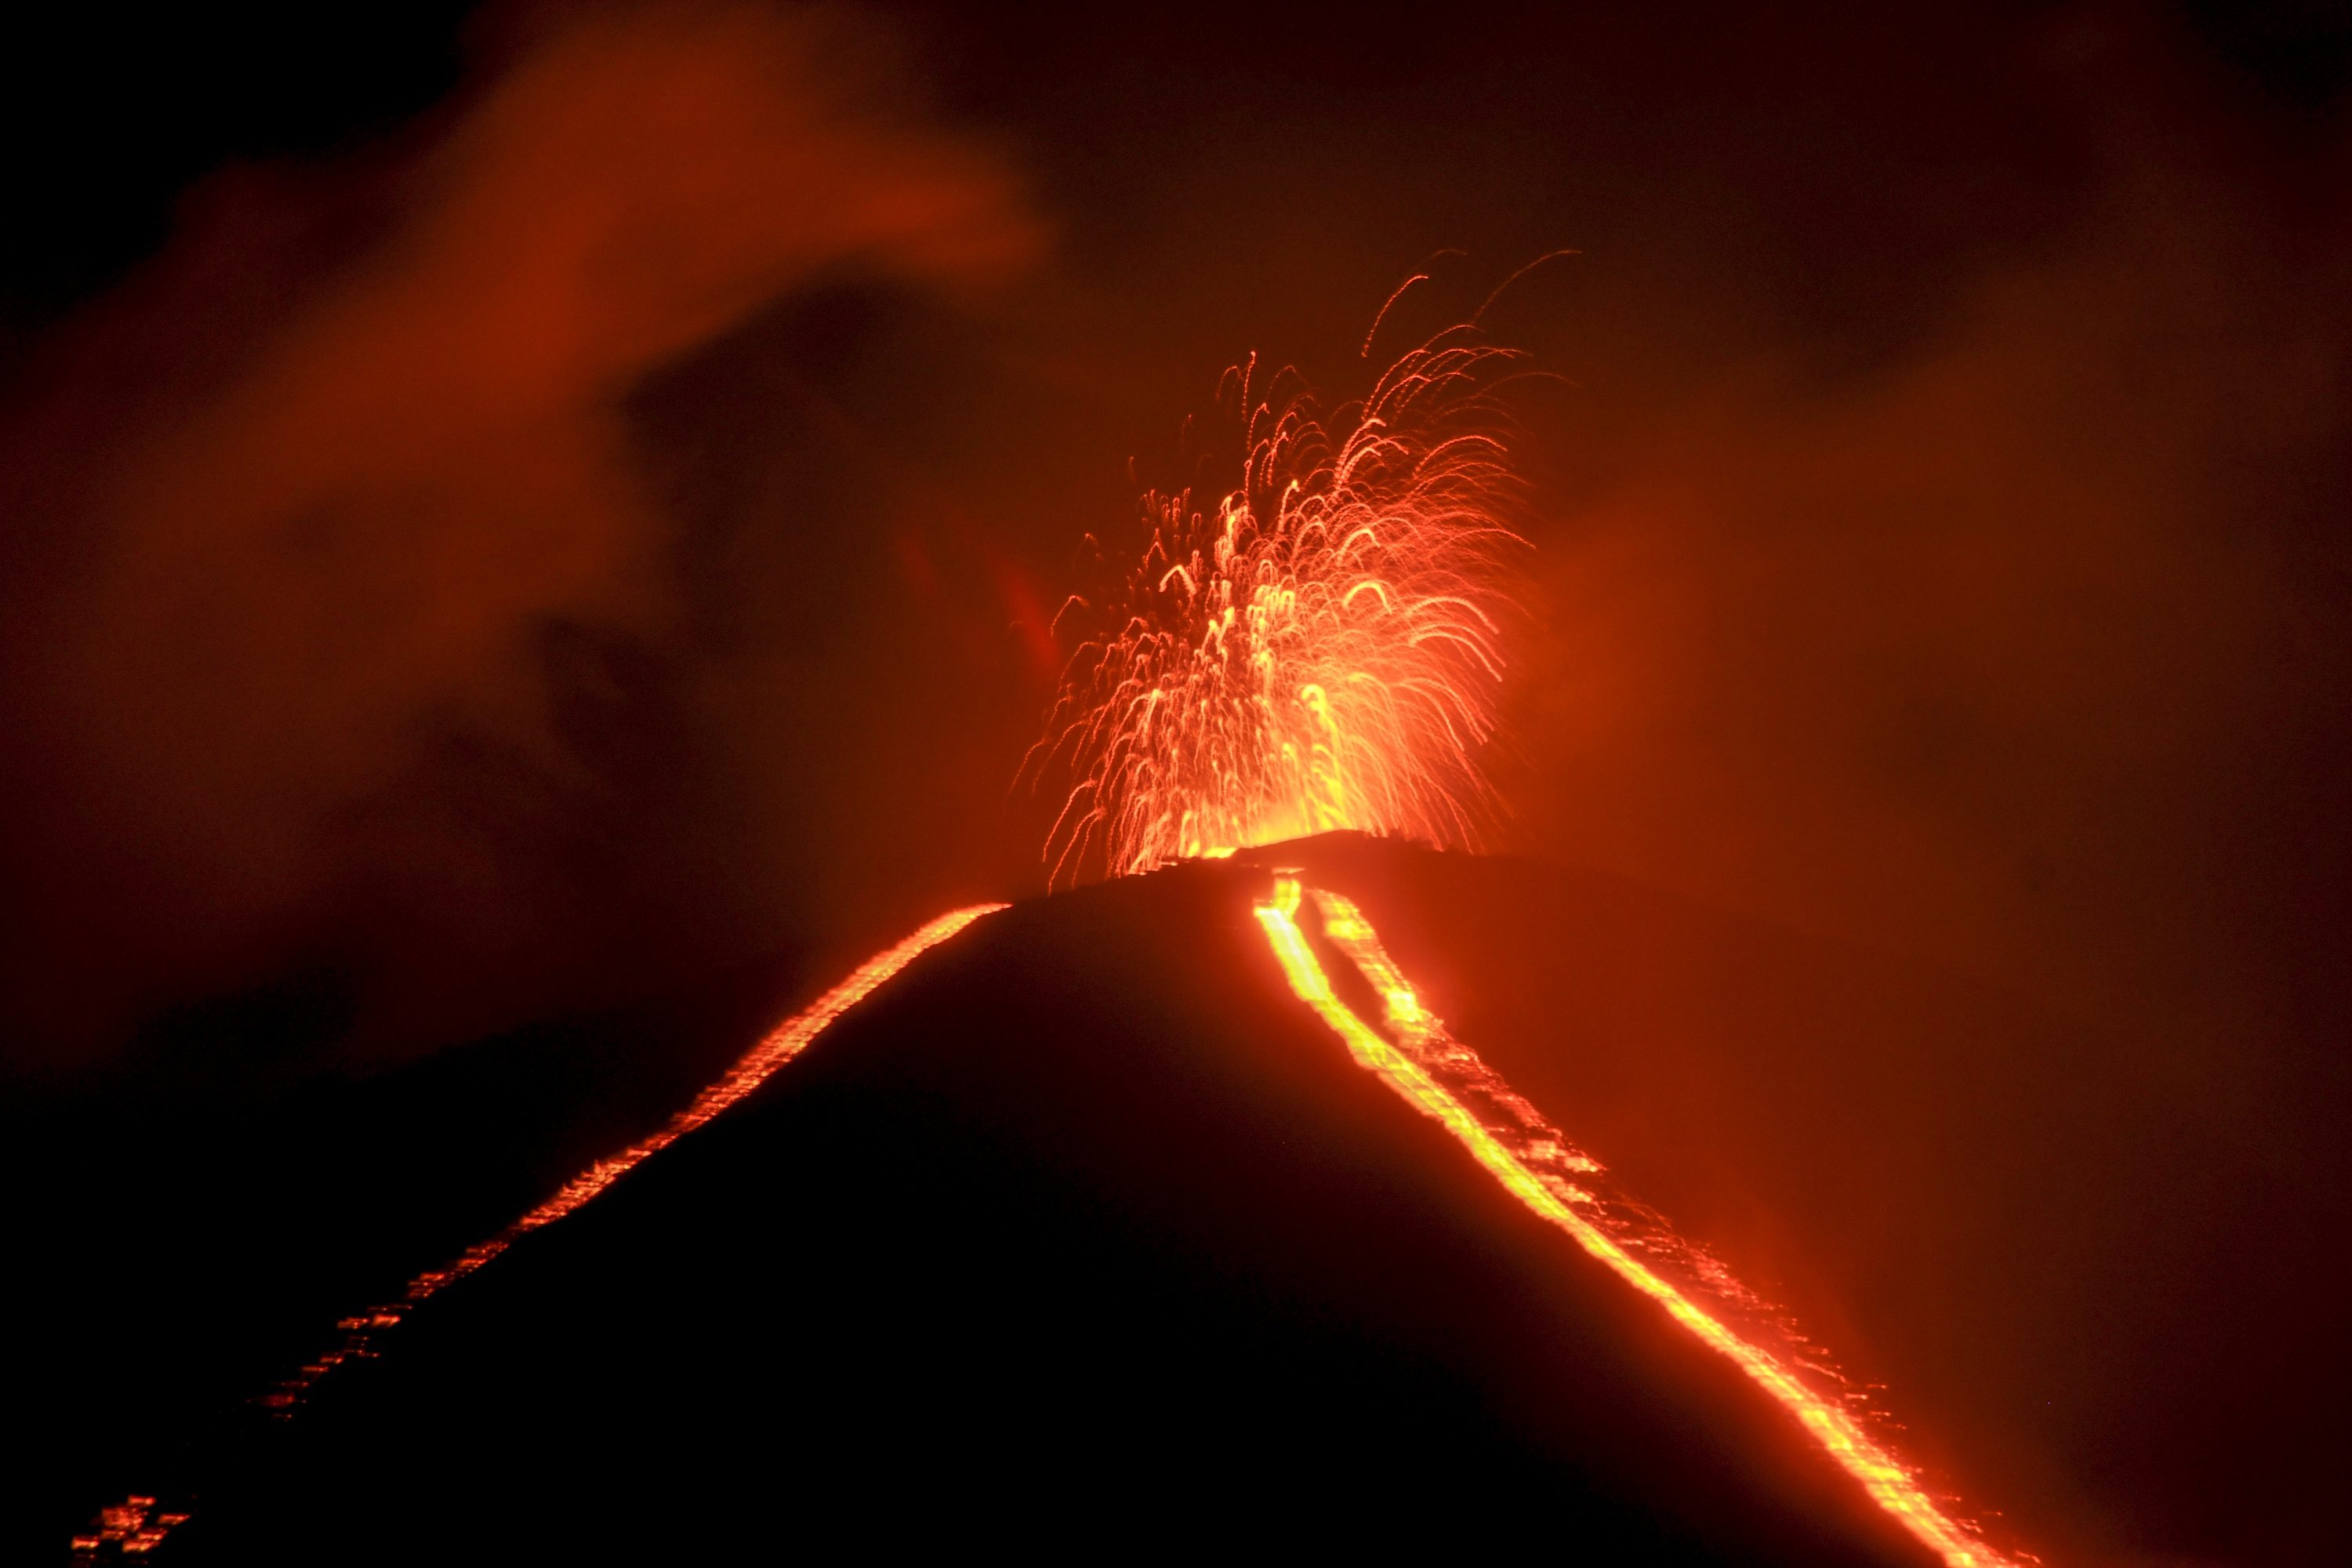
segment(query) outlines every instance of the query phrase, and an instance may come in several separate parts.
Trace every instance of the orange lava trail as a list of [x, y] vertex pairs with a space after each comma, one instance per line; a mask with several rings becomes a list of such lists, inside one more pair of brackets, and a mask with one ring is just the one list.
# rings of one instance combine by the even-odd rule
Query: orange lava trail
[[[398, 1300], [338, 1321], [346, 1337], [338, 1348], [307, 1364], [258, 1402], [277, 1415], [289, 1416], [303, 1396], [340, 1364], [373, 1355], [373, 1339], [445, 1288], [482, 1268], [525, 1236], [574, 1213], [637, 1165], [744, 1100], [839, 1018], [925, 952], [1005, 905], [989, 902], [941, 914], [888, 950], [875, 955], [805, 1009], [782, 1023], [658, 1131], [586, 1169], [541, 1203], [446, 1266], [416, 1276]], [[145, 1555], [189, 1515], [154, 1512], [155, 1498], [136, 1496], [101, 1512], [96, 1531], [72, 1540], [76, 1563], [95, 1563], [109, 1546], [127, 1555]]]
[[[935, 919], [891, 948], [874, 956], [808, 1007], [779, 1026], [658, 1131], [590, 1166], [547, 1199], [447, 1266], [415, 1277], [398, 1302], [340, 1322], [338, 1327], [356, 1334], [388, 1327], [448, 1285], [476, 1271], [525, 1236], [575, 1212], [638, 1164], [750, 1096], [776, 1070], [799, 1054], [833, 1023], [929, 948], [957, 934], [977, 919], [1006, 906], [985, 904], [957, 910]], [[274, 1409], [287, 1409], [335, 1364], [367, 1348], [347, 1342], [344, 1349], [306, 1367], [262, 1402]]]
[[[1677, 1323], [1737, 1366], [1801, 1423], [1805, 1432], [1885, 1510], [1951, 1568], [2014, 1568], [2019, 1560], [1996, 1551], [1945, 1511], [1921, 1487], [1912, 1471], [1873, 1436], [1843, 1396], [1824, 1396], [1807, 1384], [1785, 1359], [1738, 1332], [1726, 1319], [1752, 1300], [1693, 1248], [1665, 1248], [1698, 1264], [1708, 1282], [1680, 1286], [1628, 1250], [1630, 1243], [1650, 1248], [1657, 1237], [1612, 1235], [1602, 1205], [1588, 1181], [1601, 1167], [1575, 1149], [1426, 1011], [1356, 906], [1339, 895], [1315, 891], [1329, 942], [1359, 968], [1382, 999], [1394, 1041], [1365, 1023], [1337, 994], [1297, 920], [1302, 889], [1296, 878], [1281, 877], [1272, 898], [1255, 909], [1290, 985], [1340, 1037], [1360, 1066], [1377, 1073], [1406, 1100], [1444, 1125], [1521, 1204], [1570, 1235], [1584, 1251], [1665, 1310]], [[1711, 1296], [1725, 1300], [1723, 1311], [1701, 1303]]]

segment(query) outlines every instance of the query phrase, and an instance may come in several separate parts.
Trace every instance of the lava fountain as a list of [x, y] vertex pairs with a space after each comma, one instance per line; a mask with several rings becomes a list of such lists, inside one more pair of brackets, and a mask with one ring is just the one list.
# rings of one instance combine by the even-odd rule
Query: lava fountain
[[1261, 395], [1254, 359], [1228, 373], [1219, 399], [1238, 422], [1246, 453], [1237, 484], [1209, 503], [1196, 488], [1142, 498], [1149, 542], [1137, 563], [1098, 594], [1071, 599], [1062, 617], [1089, 624], [1066, 670], [1055, 710], [1024, 772], [1073, 779], [1045, 849], [1054, 887], [1334, 829], [1360, 829], [1474, 849], [1494, 803], [1476, 755], [1495, 730], [1504, 627], [1515, 609], [1526, 545], [1509, 521], [1522, 493], [1506, 450], [1511, 425], [1496, 394], [1521, 357], [1456, 331], [1416, 347], [1328, 424], [1288, 372]]

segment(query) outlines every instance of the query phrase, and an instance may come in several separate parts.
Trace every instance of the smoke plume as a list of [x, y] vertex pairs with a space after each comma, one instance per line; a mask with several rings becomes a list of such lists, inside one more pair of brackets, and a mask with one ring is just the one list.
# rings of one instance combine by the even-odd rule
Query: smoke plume
[[628, 856], [607, 774], [664, 764], [599, 752], [600, 713], [658, 680], [675, 523], [632, 452], [623, 406], [641, 383], [796, 291], [843, 276], [897, 278], [910, 289], [967, 290], [1022, 261], [1035, 237], [1004, 168], [907, 108], [879, 39], [843, 16], [719, 7], [584, 10], [495, 42], [471, 90], [403, 140], [331, 166], [230, 169], [196, 191], [165, 254], [35, 352], [9, 415], [0, 485], [21, 524], [8, 548], [16, 590], [0, 688], [13, 714], [6, 874], [26, 921], [0, 974], [0, 1015], [20, 1066], [108, 1047], [152, 1008], [319, 960], [332, 1016], [355, 984], [460, 996], [487, 985], [503, 1000], [445, 1026], [478, 1026], [579, 963], [578, 861]]

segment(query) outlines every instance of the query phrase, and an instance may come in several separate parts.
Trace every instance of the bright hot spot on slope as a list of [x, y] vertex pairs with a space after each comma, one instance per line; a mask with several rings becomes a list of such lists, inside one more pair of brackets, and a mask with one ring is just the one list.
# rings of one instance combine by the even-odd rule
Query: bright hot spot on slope
[[1289, 372], [1261, 392], [1255, 361], [1228, 374], [1220, 401], [1238, 416], [1245, 455], [1237, 484], [1208, 502], [1196, 489], [1143, 498], [1150, 539], [1139, 561], [1097, 595], [1075, 597], [1063, 614], [1087, 627], [1026, 772], [1071, 781], [1045, 851], [1055, 887], [1322, 831], [1354, 828], [1474, 848], [1493, 802], [1476, 754], [1494, 731], [1505, 636], [1527, 547], [1509, 522], [1521, 491], [1506, 457], [1509, 422], [1494, 395], [1519, 358], [1456, 330], [1412, 351], [1328, 425]]

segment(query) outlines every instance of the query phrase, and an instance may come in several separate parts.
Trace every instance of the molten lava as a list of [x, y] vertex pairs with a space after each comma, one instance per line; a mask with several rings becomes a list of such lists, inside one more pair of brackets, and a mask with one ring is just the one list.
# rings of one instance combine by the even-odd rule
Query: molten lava
[[572, 1214], [643, 1162], [749, 1096], [842, 1016], [929, 948], [955, 935], [977, 919], [1005, 906], [983, 903], [939, 916], [897, 944], [869, 959], [806, 1009], [780, 1025], [657, 1131], [596, 1163], [492, 1237], [471, 1247], [448, 1266], [416, 1276], [398, 1301], [342, 1321], [337, 1326], [350, 1335], [343, 1346], [307, 1366], [262, 1401], [272, 1409], [287, 1410], [335, 1365], [367, 1352], [368, 1333], [395, 1325], [404, 1315], [448, 1285], [480, 1268], [526, 1235]]
[[1389, 1036], [1369, 1026], [1340, 998], [1297, 921], [1301, 883], [1286, 875], [1254, 910], [1293, 990], [1338, 1033], [1359, 1065], [1378, 1074], [1408, 1102], [1445, 1127], [1518, 1202], [1561, 1230], [1628, 1284], [1663, 1307], [1675, 1321], [1733, 1363], [1800, 1422], [1808, 1435], [1886, 1511], [1952, 1568], [2005, 1568], [2013, 1562], [1947, 1514], [1909, 1469], [1870, 1433], [1857, 1401], [1843, 1385], [1820, 1393], [1800, 1375], [1790, 1360], [1734, 1326], [1759, 1317], [1759, 1305], [1714, 1259], [1676, 1237], [1655, 1214], [1601, 1191], [1601, 1166], [1571, 1145], [1426, 1010], [1358, 908], [1340, 895], [1315, 890], [1324, 935], [1382, 999]]
[[1255, 401], [1255, 362], [1229, 373], [1223, 397], [1240, 410], [1247, 455], [1239, 485], [1205, 508], [1192, 490], [1143, 498], [1151, 536], [1139, 563], [1101, 600], [1072, 600], [1093, 631], [1069, 661], [1046, 735], [1030, 757], [1038, 773], [1065, 768], [1075, 780], [1045, 847], [1053, 886], [1338, 828], [1400, 834], [1450, 847], [1474, 847], [1492, 799], [1475, 754], [1494, 731], [1503, 640], [1525, 544], [1507, 521], [1519, 498], [1503, 442], [1510, 426], [1493, 393], [1517, 355], [1447, 333], [1404, 355], [1330, 434], [1299, 390]]
[[[376, 1354], [373, 1341], [446, 1287], [478, 1270], [525, 1236], [574, 1213], [640, 1163], [747, 1098], [845, 1014], [928, 950], [1003, 905], [982, 904], [940, 915], [892, 947], [870, 958], [806, 1008], [778, 1026], [659, 1130], [583, 1171], [551, 1196], [446, 1266], [415, 1277], [398, 1300], [341, 1320], [336, 1326], [345, 1335], [339, 1346], [308, 1363], [258, 1401], [274, 1414], [289, 1416], [306, 1394], [340, 1365]], [[121, 1554], [144, 1555], [190, 1516], [184, 1512], [157, 1512], [152, 1497], [133, 1496], [102, 1511], [94, 1530], [71, 1541], [76, 1563], [95, 1563], [110, 1548]]]

